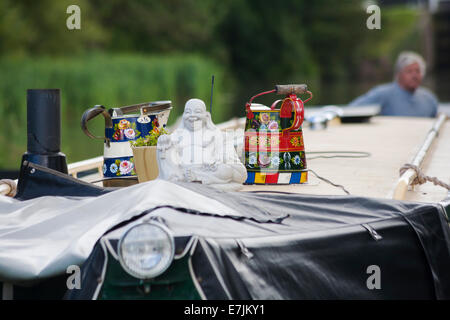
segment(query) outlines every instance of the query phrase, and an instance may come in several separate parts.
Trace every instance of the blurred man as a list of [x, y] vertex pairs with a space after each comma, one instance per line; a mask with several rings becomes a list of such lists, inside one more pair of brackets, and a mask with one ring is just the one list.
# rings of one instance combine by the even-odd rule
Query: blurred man
[[365, 94], [352, 101], [349, 105], [354, 106], [360, 106], [372, 104], [377, 104], [381, 105], [381, 110], [379, 114], [389, 116], [405, 116], [428, 117], [435, 117], [437, 112], [438, 105], [438, 101], [434, 94], [420, 85], [425, 74], [426, 64], [421, 56], [412, 52], [403, 52], [398, 57], [395, 67], [395, 74], [394, 81], [391, 83], [380, 85], [372, 89]]

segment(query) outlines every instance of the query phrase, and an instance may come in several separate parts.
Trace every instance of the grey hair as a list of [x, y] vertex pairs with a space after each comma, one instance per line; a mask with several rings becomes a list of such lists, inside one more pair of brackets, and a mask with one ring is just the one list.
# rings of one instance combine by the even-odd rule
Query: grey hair
[[410, 51], [405, 51], [400, 53], [397, 59], [395, 66], [395, 78], [401, 70], [407, 66], [412, 64], [414, 63], [418, 63], [422, 77], [426, 76], [425, 75], [426, 69], [426, 64], [423, 58], [418, 54], [414, 52]]

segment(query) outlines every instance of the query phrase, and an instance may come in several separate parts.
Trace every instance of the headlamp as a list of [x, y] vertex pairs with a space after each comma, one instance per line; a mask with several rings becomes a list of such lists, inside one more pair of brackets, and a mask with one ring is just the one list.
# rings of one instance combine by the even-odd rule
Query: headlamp
[[137, 278], [142, 279], [154, 278], [167, 270], [173, 260], [175, 248], [174, 239], [170, 230], [164, 224], [152, 221], [142, 223], [132, 227], [126, 231], [119, 241], [119, 261], [123, 268], [131, 275]]

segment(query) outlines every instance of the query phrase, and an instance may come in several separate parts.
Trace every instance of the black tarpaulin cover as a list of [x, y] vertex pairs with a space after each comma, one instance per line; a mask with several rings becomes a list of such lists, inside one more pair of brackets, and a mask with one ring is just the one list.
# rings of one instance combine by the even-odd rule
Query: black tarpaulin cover
[[[219, 192], [200, 184], [178, 184], [182, 187], [217, 200], [233, 209], [238, 215], [217, 215], [214, 210], [199, 212], [185, 208], [167, 206], [151, 208], [134, 218], [133, 221], [150, 217], [159, 217], [173, 232], [179, 246], [193, 246], [189, 251], [194, 277], [203, 279], [198, 283], [201, 296], [206, 299], [450, 299], [450, 234], [448, 222], [442, 205], [349, 196], [314, 196], [298, 194], [274, 193]], [[82, 268], [83, 279], [99, 279], [104, 257], [99, 241]], [[126, 221], [103, 236], [111, 245], [107, 250], [117, 250], [117, 241], [128, 227]], [[65, 296], [70, 299], [89, 299], [94, 297], [97, 283], [79, 290], [72, 290]], [[370, 266], [376, 266], [380, 272], [380, 289], [370, 289], [367, 284], [372, 272]], [[44, 194], [52, 194], [52, 183], [48, 183], [40, 192]], [[77, 188], [76, 194], [80, 196], [85, 185], [80, 183]]]

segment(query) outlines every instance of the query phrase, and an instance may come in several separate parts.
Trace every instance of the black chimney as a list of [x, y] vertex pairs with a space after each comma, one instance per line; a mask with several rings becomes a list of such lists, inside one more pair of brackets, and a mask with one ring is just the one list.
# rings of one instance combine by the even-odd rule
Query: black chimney
[[27, 89], [27, 152], [23, 155], [22, 162], [27, 161], [59, 171], [63, 173], [68, 173], [66, 158], [64, 154], [60, 152], [61, 138], [61, 121], [60, 98], [60, 89]]

